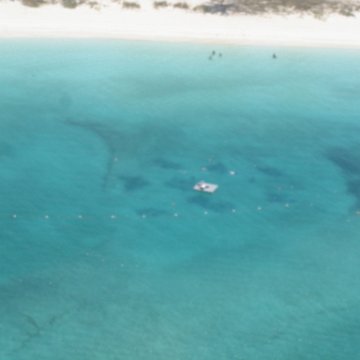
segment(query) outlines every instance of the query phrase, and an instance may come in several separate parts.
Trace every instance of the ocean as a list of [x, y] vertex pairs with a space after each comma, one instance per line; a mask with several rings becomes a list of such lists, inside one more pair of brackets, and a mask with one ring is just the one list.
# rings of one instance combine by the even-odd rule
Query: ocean
[[[90, 40], [1, 40], [0, 51], [0, 359], [5, 360], [220, 360], [356, 360], [360, 352], [360, 103], [359, 50], [283, 48]], [[202, 180], [220, 185], [214, 194], [197, 193], [192, 186]]]

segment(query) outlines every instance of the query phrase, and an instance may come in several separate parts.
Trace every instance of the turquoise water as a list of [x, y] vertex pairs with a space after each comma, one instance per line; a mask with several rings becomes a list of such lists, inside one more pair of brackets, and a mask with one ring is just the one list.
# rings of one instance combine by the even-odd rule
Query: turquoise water
[[[10, 41], [0, 42], [0, 359], [5, 360], [84, 360], [153, 359], [336, 360], [356, 360], [360, 351], [360, 215], [360, 105], [359, 50], [283, 49], [215, 46], [224, 56], [208, 61], [211, 45], [138, 43], [109, 41]], [[220, 184], [219, 191], [212, 195], [194, 193], [192, 186], [200, 179]], [[275, 50], [279, 59], [270, 59]]]

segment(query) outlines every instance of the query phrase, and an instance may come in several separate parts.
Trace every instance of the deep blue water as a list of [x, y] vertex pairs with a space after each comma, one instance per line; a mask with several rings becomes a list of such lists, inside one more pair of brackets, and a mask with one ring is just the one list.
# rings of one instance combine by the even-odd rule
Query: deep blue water
[[[360, 351], [360, 103], [359, 50], [287, 49], [107, 41], [9, 41], [0, 42], [0, 357], [4, 360], [163, 360], [325, 360], [356, 360]], [[191, 187], [200, 179], [220, 184], [219, 191], [212, 195], [195, 193]], [[207, 59], [213, 49], [223, 52], [222, 58]], [[270, 58], [275, 50], [279, 59]]]

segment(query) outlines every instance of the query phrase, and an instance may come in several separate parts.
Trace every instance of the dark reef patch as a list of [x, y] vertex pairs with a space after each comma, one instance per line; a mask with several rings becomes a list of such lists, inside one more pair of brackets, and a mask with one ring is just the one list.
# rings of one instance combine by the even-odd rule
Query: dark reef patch
[[228, 212], [235, 208], [234, 204], [227, 201], [215, 201], [207, 194], [199, 194], [201, 195], [196, 195], [188, 198], [187, 201], [188, 203], [196, 205], [206, 210], [210, 210], [215, 212], [220, 213]]
[[154, 160], [154, 164], [163, 169], [170, 170], [180, 170], [182, 169], [181, 165], [175, 162], [162, 158], [158, 158]]
[[[102, 181], [103, 185], [103, 189], [107, 189], [111, 180], [116, 179], [114, 175], [115, 169], [120, 167], [122, 163], [122, 159], [138, 159], [151, 153], [166, 148], [169, 152], [173, 146], [179, 148], [175, 145], [179, 142], [179, 138], [180, 130], [175, 127], [154, 124], [149, 122], [130, 128], [125, 126], [120, 120], [112, 123], [101, 122], [83, 121], [66, 120], [65, 124], [71, 126], [80, 128], [93, 134], [103, 143], [108, 153], [106, 162], [104, 166], [105, 169]], [[176, 167], [176, 164], [164, 160], [161, 166]], [[125, 131], [120, 131], [123, 127]]]
[[139, 190], [149, 185], [150, 183], [144, 178], [140, 176], [118, 176], [118, 179], [122, 181], [123, 182], [125, 191], [130, 192]]
[[340, 149], [332, 149], [327, 152], [327, 158], [340, 168], [346, 175], [360, 176], [360, 149], [357, 150], [359, 151]]
[[91, 122], [80, 122], [68, 120], [67, 119], [66, 124], [77, 127], [81, 128], [94, 134], [103, 142], [107, 150], [108, 154], [107, 162], [105, 166], [106, 169], [102, 179], [103, 189], [106, 189], [110, 180], [113, 170], [115, 164], [114, 159], [118, 157], [119, 151], [119, 144], [124, 143], [125, 139], [123, 134], [110, 127], [106, 126], [102, 124]]
[[284, 173], [280, 170], [274, 167], [270, 166], [257, 166], [256, 169], [260, 172], [268, 176], [275, 177], [280, 177], [284, 176]]
[[355, 197], [357, 201], [356, 206], [359, 207], [360, 207], [360, 178], [352, 180], [351, 180], [347, 182], [347, 189], [348, 193]]
[[125, 136], [120, 132], [111, 127], [100, 123], [92, 122], [86, 122], [67, 120], [66, 124], [78, 127], [91, 132], [98, 136], [105, 144], [110, 153], [115, 153], [119, 145], [119, 141], [123, 142], [125, 140]]
[[355, 206], [358, 210], [360, 207], [360, 146], [355, 148], [348, 149], [338, 148], [333, 148], [326, 152], [326, 156], [331, 162], [341, 169], [343, 174], [346, 185], [347, 191], [350, 195], [354, 197], [355, 201]]

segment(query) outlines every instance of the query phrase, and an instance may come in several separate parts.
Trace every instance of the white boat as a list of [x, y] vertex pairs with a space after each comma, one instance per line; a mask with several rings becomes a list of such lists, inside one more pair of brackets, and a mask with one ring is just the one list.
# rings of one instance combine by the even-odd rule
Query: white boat
[[218, 188], [218, 185], [216, 184], [208, 183], [204, 181], [201, 181], [194, 185], [193, 189], [200, 192], [214, 193]]

